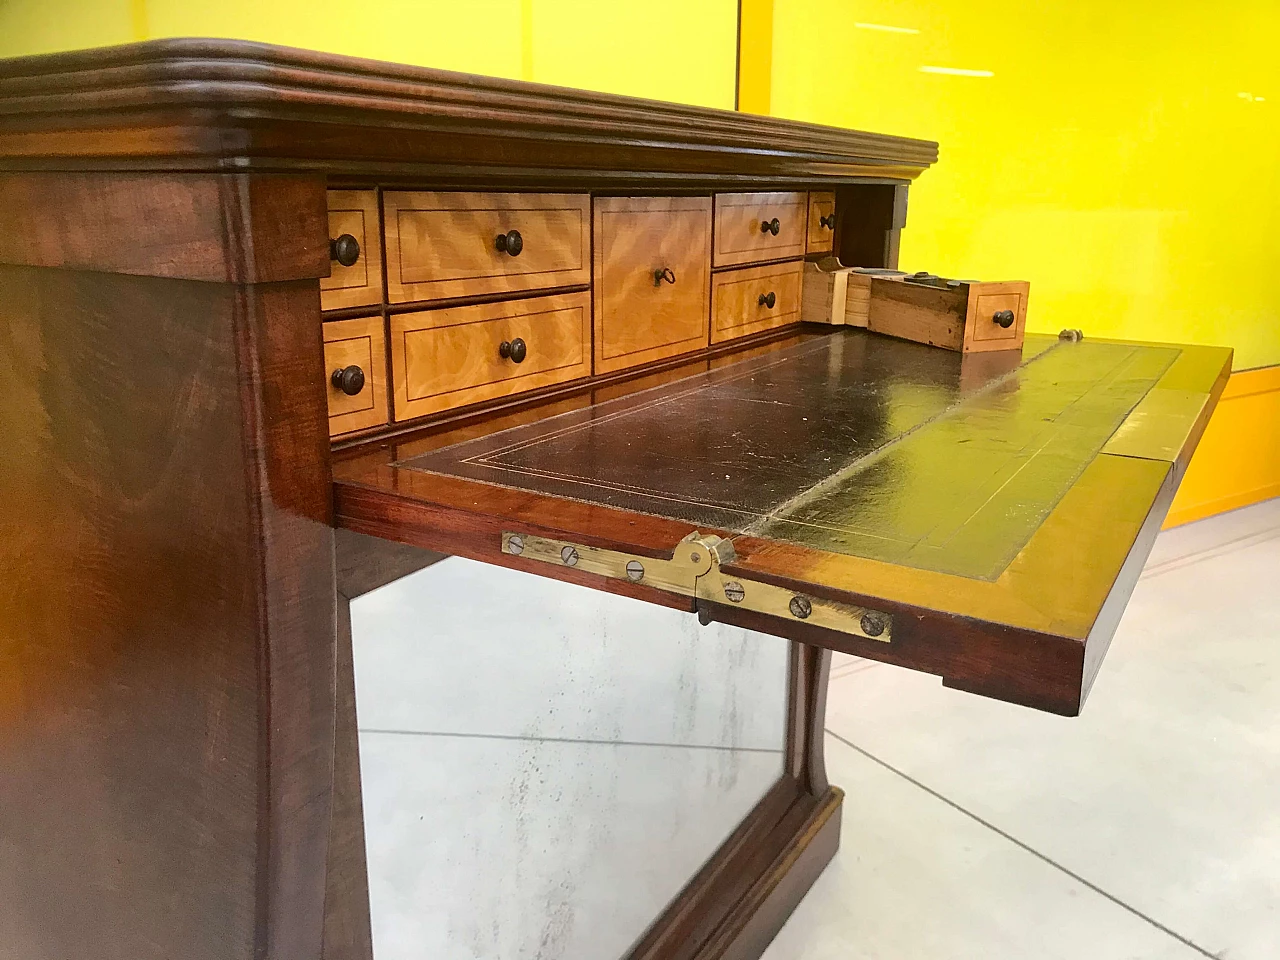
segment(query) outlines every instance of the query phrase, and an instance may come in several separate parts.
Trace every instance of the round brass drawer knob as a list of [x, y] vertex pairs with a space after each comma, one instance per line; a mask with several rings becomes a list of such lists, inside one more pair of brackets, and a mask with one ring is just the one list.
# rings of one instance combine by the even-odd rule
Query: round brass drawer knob
[[761, 294], [758, 299], [758, 305], [771, 309], [776, 305], [776, 297], [775, 292], [771, 291], [766, 294]]
[[344, 394], [350, 396], [356, 396], [363, 390], [366, 380], [364, 371], [357, 365], [351, 365], [344, 368], [334, 370], [331, 375], [331, 382], [333, 386]]
[[768, 233], [775, 237], [779, 235], [780, 227], [780, 221], [776, 217], [771, 220], [765, 221], [761, 221], [761, 229], [762, 233]]
[[335, 239], [330, 239], [330, 259], [345, 267], [353, 266], [358, 260], [360, 253], [360, 245], [356, 238], [349, 234], [343, 234]]
[[1007, 329], [1013, 325], [1016, 319], [1013, 311], [1009, 309], [1005, 309], [996, 312], [993, 316], [993, 322], [1003, 328]]
[[826, 216], [820, 216], [820, 226], [824, 228], [834, 230], [835, 220], [834, 212]]

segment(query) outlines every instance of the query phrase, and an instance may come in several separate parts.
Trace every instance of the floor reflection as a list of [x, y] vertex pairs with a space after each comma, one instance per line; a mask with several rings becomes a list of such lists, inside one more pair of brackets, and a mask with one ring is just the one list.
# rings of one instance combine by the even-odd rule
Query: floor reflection
[[620, 958], [781, 774], [785, 736], [786, 642], [718, 624], [703, 629], [691, 615], [453, 557], [358, 598], [351, 607], [375, 960], [502, 958]]

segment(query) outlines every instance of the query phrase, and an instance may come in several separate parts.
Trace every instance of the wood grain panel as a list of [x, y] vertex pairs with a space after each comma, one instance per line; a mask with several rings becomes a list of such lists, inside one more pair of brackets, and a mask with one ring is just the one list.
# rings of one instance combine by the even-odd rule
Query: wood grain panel
[[[1007, 282], [987, 282], [970, 284], [968, 302], [964, 349], [966, 353], [1015, 349], [1023, 343], [1030, 283], [1023, 281]], [[1016, 319], [1012, 326], [1005, 328], [993, 322], [993, 314], [1006, 309], [1013, 311]]]
[[[596, 199], [594, 212], [595, 320], [594, 370], [600, 374], [685, 353], [708, 344], [711, 219], [712, 206], [710, 197], [617, 197]], [[674, 282], [655, 280], [655, 274], [670, 269]]]
[[834, 226], [834, 218], [836, 206], [834, 192], [809, 192], [806, 249], [807, 254], [823, 254], [832, 252], [835, 233]]
[[[590, 282], [590, 198], [584, 194], [444, 193], [387, 191], [384, 195], [389, 301], [395, 303], [433, 300], [584, 285]], [[522, 247], [516, 256], [498, 249], [496, 238], [513, 230], [520, 234]]]
[[[324, 346], [324, 361], [323, 376], [327, 391], [329, 433], [332, 437], [385, 424], [389, 420], [386, 368], [386, 345], [383, 319], [379, 316], [326, 322], [323, 326]], [[351, 365], [359, 366], [365, 373], [365, 385], [359, 394], [350, 397], [335, 386], [330, 378], [334, 371], [343, 369]]]
[[360, 246], [360, 255], [354, 264], [346, 267], [332, 259], [330, 275], [320, 280], [322, 309], [331, 310], [382, 304], [382, 239], [379, 224], [377, 194], [376, 190], [328, 190], [327, 194], [328, 214], [328, 239], [333, 240], [344, 234], [352, 235]]
[[322, 177], [199, 174], [45, 173], [0, 173], [0, 263], [193, 280], [253, 283], [323, 277], [329, 272]]
[[[800, 321], [802, 271], [805, 261], [793, 261], [785, 264], [740, 269], [714, 274], [712, 280], [712, 318], [711, 341], [716, 343]], [[766, 298], [772, 294], [774, 305], [770, 308]]]
[[[591, 295], [584, 292], [501, 303], [393, 315], [391, 319], [392, 365], [397, 421], [464, 405], [588, 376], [591, 368]], [[527, 345], [527, 356], [520, 363], [500, 355], [499, 345], [519, 338]]]
[[[724, 267], [804, 256], [806, 248], [808, 209], [808, 195], [802, 192], [775, 192], [771, 193], [720, 193], [715, 196], [715, 233], [713, 266]], [[762, 223], [780, 221], [777, 235], [762, 229]]]
[[323, 392], [314, 375], [321, 361], [315, 281], [260, 288], [38, 268], [0, 267], [0, 359], [7, 369], [39, 370], [41, 375], [16, 379], [0, 411], [10, 454], [0, 472], [4, 500], [0, 560], [9, 588], [0, 593], [6, 640], [0, 646], [0, 792], [6, 855], [0, 858], [0, 952], [27, 960], [145, 960], [318, 955], [323, 908], [333, 724], [333, 556]]
[[867, 328], [874, 332], [957, 351], [964, 347], [967, 300], [953, 291], [895, 280], [872, 278]]

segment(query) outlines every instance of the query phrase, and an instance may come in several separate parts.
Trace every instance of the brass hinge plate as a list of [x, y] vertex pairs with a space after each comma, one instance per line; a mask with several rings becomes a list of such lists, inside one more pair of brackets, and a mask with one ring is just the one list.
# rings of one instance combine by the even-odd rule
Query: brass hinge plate
[[676, 545], [670, 560], [645, 557], [553, 539], [504, 531], [501, 552], [529, 560], [562, 566], [711, 602], [817, 626], [868, 639], [891, 643], [892, 623], [891, 615], [850, 604], [814, 597], [771, 584], [723, 574], [720, 565], [731, 563], [736, 558], [732, 542], [718, 536], [693, 533]]

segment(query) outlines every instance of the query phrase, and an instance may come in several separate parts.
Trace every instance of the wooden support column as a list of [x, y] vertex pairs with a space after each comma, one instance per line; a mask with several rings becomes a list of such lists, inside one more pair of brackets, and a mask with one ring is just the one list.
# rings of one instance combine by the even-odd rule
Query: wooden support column
[[0, 467], [0, 564], [10, 581], [0, 596], [0, 887], [0, 944], [23, 960], [242, 960], [249, 957], [303, 960], [320, 956], [333, 754], [335, 597], [328, 447], [317, 278], [328, 272], [323, 179], [232, 174], [7, 173], [0, 176], [0, 364], [9, 379], [0, 421], [8, 447]]

